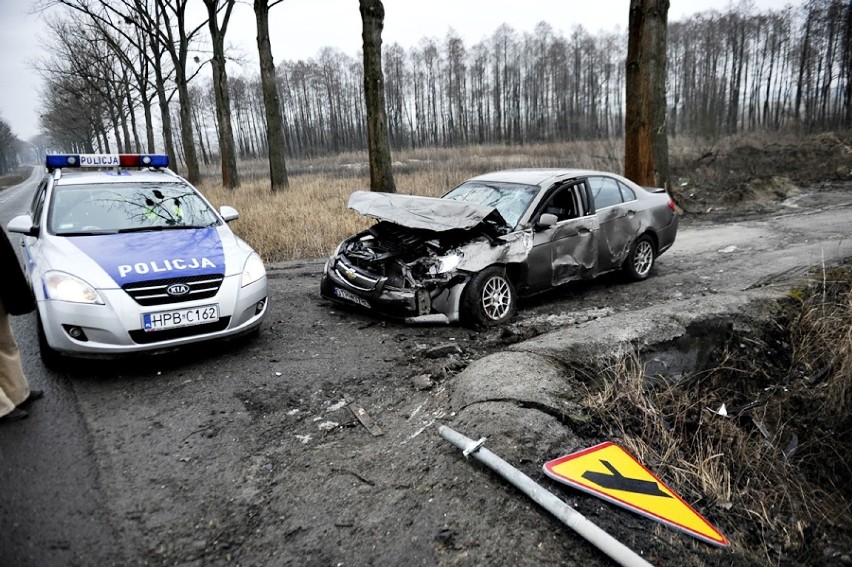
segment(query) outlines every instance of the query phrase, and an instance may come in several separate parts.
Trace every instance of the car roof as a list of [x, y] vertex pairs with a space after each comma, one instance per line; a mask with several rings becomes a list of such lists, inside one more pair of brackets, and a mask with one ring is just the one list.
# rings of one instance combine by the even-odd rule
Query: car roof
[[182, 183], [183, 179], [167, 170], [144, 169], [142, 170], [122, 169], [118, 171], [114, 169], [76, 170], [62, 169], [54, 185], [62, 186], [69, 185], [92, 184], [141, 183], [155, 183], [172, 182]]
[[586, 176], [591, 175], [604, 175], [611, 176], [622, 179], [619, 175], [609, 172], [581, 169], [557, 168], [526, 168], [522, 169], [505, 170], [487, 173], [482, 175], [471, 178], [469, 181], [492, 181], [518, 183], [532, 185], [542, 185], [551, 180]]

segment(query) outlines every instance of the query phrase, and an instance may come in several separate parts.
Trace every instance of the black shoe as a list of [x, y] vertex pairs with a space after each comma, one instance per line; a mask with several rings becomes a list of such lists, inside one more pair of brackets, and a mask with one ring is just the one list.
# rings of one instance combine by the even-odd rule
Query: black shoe
[[9, 413], [1, 417], [0, 418], [0, 422], [8, 422], [17, 421], [25, 418], [29, 415], [27, 411], [18, 407], [16, 407]]
[[24, 406], [29, 404], [33, 401], [40, 399], [44, 396], [44, 390], [40, 389], [31, 389], [29, 395], [19, 406]]

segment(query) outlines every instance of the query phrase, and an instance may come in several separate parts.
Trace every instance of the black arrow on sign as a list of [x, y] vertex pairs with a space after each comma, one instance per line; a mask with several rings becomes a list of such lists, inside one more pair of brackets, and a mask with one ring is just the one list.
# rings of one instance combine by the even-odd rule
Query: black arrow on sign
[[660, 490], [656, 482], [648, 481], [640, 479], [631, 478], [623, 476], [620, 472], [607, 461], [599, 460], [612, 474], [608, 474], [590, 471], [585, 472], [582, 476], [588, 480], [604, 488], [654, 496], [658, 496], [671, 498], [671, 496]]

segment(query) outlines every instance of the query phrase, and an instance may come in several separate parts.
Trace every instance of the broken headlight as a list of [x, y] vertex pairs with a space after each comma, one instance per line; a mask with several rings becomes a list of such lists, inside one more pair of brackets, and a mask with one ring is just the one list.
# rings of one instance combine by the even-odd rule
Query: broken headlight
[[433, 275], [443, 274], [455, 270], [461, 262], [463, 258], [462, 253], [457, 253], [433, 258], [433, 263], [429, 268], [429, 274], [435, 276]]

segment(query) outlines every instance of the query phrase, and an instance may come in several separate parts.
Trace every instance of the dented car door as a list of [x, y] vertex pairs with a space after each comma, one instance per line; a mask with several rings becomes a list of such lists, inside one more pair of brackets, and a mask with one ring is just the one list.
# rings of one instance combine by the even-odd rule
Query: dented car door
[[538, 213], [539, 219], [542, 214], [554, 214], [557, 218], [556, 224], [535, 233], [532, 250], [528, 264], [531, 277], [535, 273], [537, 281], [531, 281], [530, 290], [542, 289], [564, 283], [571, 280], [593, 277], [597, 272], [598, 235], [599, 231], [598, 219], [587, 207], [583, 198], [585, 190], [584, 181], [557, 188], [545, 201]]
[[599, 270], [617, 269], [625, 261], [633, 242], [640, 233], [641, 226], [641, 214], [636, 209], [635, 195], [613, 178], [601, 176], [590, 176], [588, 180], [594, 200], [600, 227], [598, 243], [599, 253]]

